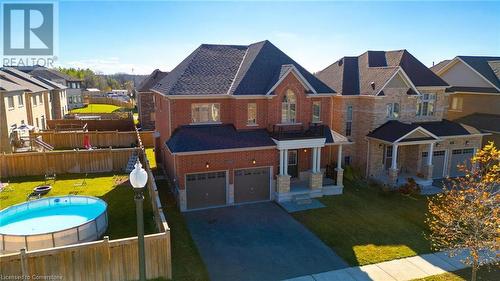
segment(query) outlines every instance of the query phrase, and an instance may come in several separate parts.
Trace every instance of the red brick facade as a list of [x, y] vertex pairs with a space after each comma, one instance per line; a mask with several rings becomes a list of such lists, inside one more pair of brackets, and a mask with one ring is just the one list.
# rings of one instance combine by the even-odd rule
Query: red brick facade
[[[191, 105], [197, 103], [220, 103], [220, 123], [231, 123], [239, 130], [262, 128], [272, 129], [272, 125], [281, 123], [281, 104], [284, 96], [289, 89], [296, 94], [296, 121], [306, 127], [312, 122], [312, 107], [313, 101], [321, 101], [321, 121], [326, 125], [331, 126], [332, 98], [328, 96], [320, 97], [312, 97], [306, 93], [306, 89], [294, 74], [290, 73], [274, 90], [273, 94], [269, 96], [255, 97], [243, 99], [231, 97], [225, 98], [183, 99], [170, 99], [159, 94], [155, 94], [156, 110], [156, 129], [160, 135], [160, 145], [162, 159], [158, 159], [171, 177], [177, 180], [180, 188], [184, 189], [184, 178], [185, 174], [211, 171], [230, 170], [230, 183], [232, 183], [232, 174], [233, 169], [268, 166], [272, 166], [274, 175], [278, 172], [279, 158], [279, 153], [278, 149], [252, 150], [240, 150], [236, 152], [208, 153], [204, 152], [194, 155], [172, 155], [168, 150], [165, 144], [175, 129], [180, 126], [191, 124]], [[311, 167], [311, 149], [300, 149], [298, 154], [299, 164], [299, 171], [308, 171]], [[257, 125], [247, 126], [247, 103], [257, 103]], [[332, 148], [326, 146], [322, 151], [322, 167], [329, 163], [333, 152]], [[209, 169], [205, 166], [209, 162]], [[254, 165], [253, 160], [257, 161]]]
[[154, 94], [151, 92], [139, 92], [138, 95], [138, 103], [139, 121], [142, 129], [149, 130], [153, 130], [155, 127], [155, 119], [154, 121], [155, 113], [155, 107], [153, 98]]

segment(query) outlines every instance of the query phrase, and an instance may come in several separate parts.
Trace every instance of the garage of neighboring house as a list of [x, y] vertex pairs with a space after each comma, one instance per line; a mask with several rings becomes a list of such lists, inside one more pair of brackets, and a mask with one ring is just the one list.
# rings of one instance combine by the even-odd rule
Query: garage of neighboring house
[[196, 209], [220, 206], [226, 205], [227, 171], [219, 171], [217, 172], [199, 173], [186, 175], [186, 193], [187, 209], [191, 210]]
[[234, 203], [238, 204], [241, 203], [264, 201], [270, 200], [270, 185], [271, 167], [265, 167], [261, 168], [253, 168], [234, 170]]
[[473, 157], [474, 153], [474, 149], [472, 148], [467, 148], [465, 149], [456, 149], [452, 150], [450, 164], [450, 177], [454, 177], [463, 176], [464, 172], [459, 169], [458, 165], [462, 165], [465, 164], [470, 167], [470, 159]]
[[[439, 151], [434, 151], [433, 154], [432, 161], [433, 167], [433, 171], [432, 175], [434, 179], [444, 178], [445, 163], [446, 157], [446, 152], [445, 150], [441, 150]], [[422, 152], [422, 169], [426, 165], [428, 156], [428, 152]]]

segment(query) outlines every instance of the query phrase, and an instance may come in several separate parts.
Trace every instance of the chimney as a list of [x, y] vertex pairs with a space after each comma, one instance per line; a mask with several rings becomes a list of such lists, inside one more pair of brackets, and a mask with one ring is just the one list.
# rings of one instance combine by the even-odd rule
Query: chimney
[[374, 88], [375, 90], [375, 82], [372, 81], [370, 84], [373, 90]]

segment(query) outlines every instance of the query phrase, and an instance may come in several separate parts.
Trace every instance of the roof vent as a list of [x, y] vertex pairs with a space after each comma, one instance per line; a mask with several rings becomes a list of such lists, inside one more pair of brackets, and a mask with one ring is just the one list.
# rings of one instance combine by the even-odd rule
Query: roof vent
[[343, 64], [343, 59], [342, 59], [338, 61], [338, 66], [342, 66]]
[[375, 82], [372, 81], [370, 84], [373, 90], [374, 88], [375, 90]]

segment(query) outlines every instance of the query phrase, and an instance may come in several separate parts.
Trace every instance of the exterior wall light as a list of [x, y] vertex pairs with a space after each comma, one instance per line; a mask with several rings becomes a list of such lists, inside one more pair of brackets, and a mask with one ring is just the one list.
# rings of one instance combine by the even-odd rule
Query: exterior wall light
[[206, 168], [209, 168], [210, 166], [209, 162], [206, 162], [205, 165]]
[[256, 160], [254, 158], [252, 161], [252, 164], [256, 165], [254, 164], [256, 164]]
[[303, 149], [303, 152], [306, 153], [307, 151], [307, 149]]

